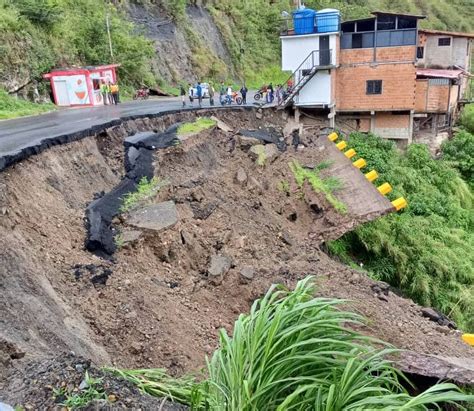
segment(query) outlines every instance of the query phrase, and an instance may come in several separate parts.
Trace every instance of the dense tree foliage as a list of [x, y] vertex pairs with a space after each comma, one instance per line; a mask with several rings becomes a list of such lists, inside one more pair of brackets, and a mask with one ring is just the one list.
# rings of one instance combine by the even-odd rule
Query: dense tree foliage
[[[25, 82], [32, 78], [40, 80], [42, 74], [55, 67], [74, 65], [90, 65], [110, 63], [114, 60], [121, 63], [119, 74], [123, 84], [138, 85], [144, 82], [154, 84], [156, 81], [151, 70], [150, 60], [154, 53], [154, 49], [150, 41], [146, 40], [116, 7], [100, 0], [0, 0], [0, 35], [2, 39], [0, 58], [0, 77], [7, 80], [12, 74], [20, 79], [24, 78]], [[109, 13], [114, 59], [110, 54], [106, 29], [106, 13]]]
[[474, 135], [464, 130], [457, 133], [454, 138], [443, 143], [442, 147], [443, 159], [450, 163], [451, 165], [459, 170], [465, 180], [470, 184], [472, 189], [474, 186]]
[[[434, 306], [453, 318], [466, 330], [474, 330], [474, 253], [474, 233], [473, 194], [468, 184], [447, 161], [432, 159], [426, 146], [415, 144], [409, 146], [406, 153], [399, 153], [392, 143], [374, 136], [355, 133], [350, 136], [349, 143], [359, 155], [367, 160], [368, 168], [377, 170], [380, 175], [378, 183], [387, 181], [395, 188], [390, 198], [405, 196], [409, 205], [405, 211], [393, 214], [361, 227], [339, 240], [329, 244], [330, 251], [341, 257], [347, 262], [362, 262], [371, 275], [397, 287], [421, 304]], [[468, 160], [469, 154], [464, 149], [473, 150], [466, 144], [451, 143], [446, 145], [456, 158]], [[467, 138], [463, 132], [453, 140]]]

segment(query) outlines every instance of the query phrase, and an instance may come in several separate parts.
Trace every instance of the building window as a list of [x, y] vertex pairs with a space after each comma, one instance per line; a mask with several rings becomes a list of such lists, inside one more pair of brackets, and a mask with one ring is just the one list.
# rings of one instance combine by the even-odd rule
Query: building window
[[429, 85], [432, 86], [445, 86], [450, 84], [450, 79], [440, 78], [433, 78], [429, 79]]
[[417, 20], [413, 18], [403, 17], [398, 17], [398, 23], [397, 28], [400, 29], [413, 29], [417, 27]]
[[406, 45], [416, 45], [416, 30], [410, 30], [393, 30], [381, 31], [377, 32], [377, 46], [380, 47], [401, 46]]
[[368, 80], [367, 83], [367, 87], [366, 94], [382, 94], [382, 80]]
[[352, 35], [352, 48], [362, 48], [362, 34], [361, 34], [356, 33]]
[[357, 32], [363, 32], [374, 31], [375, 29], [375, 19], [370, 19], [372, 20], [362, 20], [357, 22]]
[[394, 30], [396, 27], [396, 17], [391, 15], [379, 15], [377, 18], [377, 30]]
[[449, 37], [438, 38], [438, 46], [450, 46], [451, 44], [451, 38]]
[[418, 48], [417, 46], [417, 58], [419, 59], [423, 59], [424, 57], [424, 48], [423, 46], [419, 46]]

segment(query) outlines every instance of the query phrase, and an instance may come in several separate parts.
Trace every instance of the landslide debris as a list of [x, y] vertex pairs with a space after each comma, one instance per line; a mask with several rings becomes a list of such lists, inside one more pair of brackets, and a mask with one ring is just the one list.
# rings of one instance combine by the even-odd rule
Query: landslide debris
[[[157, 211], [165, 203], [173, 218], [167, 226], [156, 229], [130, 223], [133, 214], [120, 213], [123, 195], [115, 192], [130, 170], [123, 140], [144, 131], [155, 137], [179, 122], [194, 121], [196, 114], [191, 112], [170, 115], [164, 118], [134, 120], [110, 129], [96, 137], [53, 148], [14, 166], [0, 175], [7, 211], [0, 216], [0, 285], [2, 292], [0, 303], [0, 393], [9, 389], [9, 372], [50, 355], [72, 351], [98, 364], [129, 368], [162, 367], [175, 376], [201, 368], [203, 358], [213, 352], [218, 330], [224, 327], [229, 333], [239, 313], [248, 311], [252, 302], [276, 282], [292, 287], [297, 280], [312, 274], [317, 278], [318, 295], [349, 299], [348, 308], [364, 315], [370, 321], [361, 331], [413, 352], [420, 358], [427, 356], [469, 358], [470, 350], [459, 340], [459, 332], [424, 318], [420, 307], [370, 279], [366, 275], [330, 259], [322, 250], [324, 242], [337, 237], [358, 225], [392, 211], [392, 206], [336, 148], [316, 132], [301, 136], [298, 146], [288, 146], [293, 136], [283, 134], [284, 120], [268, 110], [260, 120], [248, 109], [224, 115], [216, 110], [204, 115], [215, 115], [233, 131], [215, 127], [175, 145], [167, 145], [158, 150], [129, 146], [150, 151], [152, 171], [147, 177], [169, 182], [135, 209], [138, 214]], [[110, 228], [123, 236], [112, 259], [103, 259], [84, 248], [87, 237], [86, 210], [99, 192], [104, 199], [113, 192], [117, 208], [110, 215]], [[347, 214], [338, 213], [323, 196], [306, 185], [299, 187], [288, 164], [295, 161], [311, 170], [329, 158], [332, 165], [320, 171], [322, 178], [337, 177], [343, 186], [333, 194], [347, 206]], [[274, 159], [259, 166], [250, 150], [258, 144], [279, 146]], [[277, 135], [278, 142], [259, 138], [260, 133]], [[424, 375], [437, 375], [436, 370], [422, 367]], [[17, 402], [22, 402], [25, 394], [13, 391]], [[457, 367], [450, 375], [461, 375], [463, 368]], [[259, 131], [245, 137], [245, 130]]]

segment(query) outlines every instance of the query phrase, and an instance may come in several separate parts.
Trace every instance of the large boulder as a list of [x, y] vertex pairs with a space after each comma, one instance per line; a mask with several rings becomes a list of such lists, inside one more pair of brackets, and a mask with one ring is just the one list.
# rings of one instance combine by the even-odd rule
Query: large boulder
[[167, 201], [162, 203], [154, 204], [149, 206], [143, 207], [131, 212], [129, 217], [126, 224], [139, 228], [159, 231], [173, 227], [178, 222], [178, 215], [175, 203], [172, 201]]

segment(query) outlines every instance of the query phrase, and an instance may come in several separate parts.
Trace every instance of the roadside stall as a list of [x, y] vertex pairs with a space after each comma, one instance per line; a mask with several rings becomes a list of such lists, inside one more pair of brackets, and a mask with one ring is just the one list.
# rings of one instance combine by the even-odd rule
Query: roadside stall
[[101, 84], [115, 84], [117, 80], [116, 69], [120, 64], [109, 64], [111, 65], [79, 67], [56, 69], [42, 76], [50, 80], [50, 82], [55, 104], [59, 106], [93, 106], [104, 105], [104, 99], [100, 89]]

